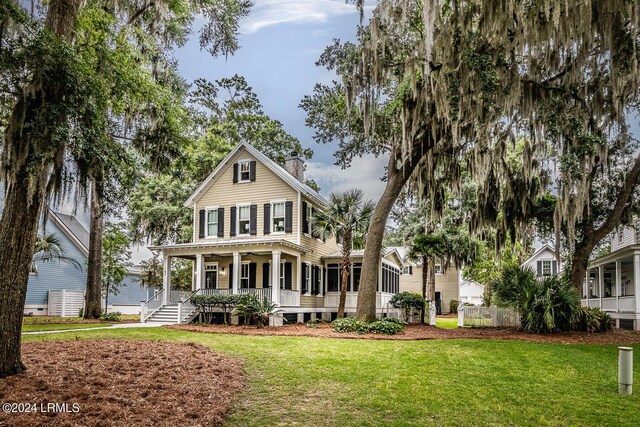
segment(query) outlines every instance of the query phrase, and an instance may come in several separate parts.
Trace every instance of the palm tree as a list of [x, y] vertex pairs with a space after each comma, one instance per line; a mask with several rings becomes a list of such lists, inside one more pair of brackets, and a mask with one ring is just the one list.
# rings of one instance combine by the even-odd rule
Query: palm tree
[[34, 258], [38, 259], [44, 262], [56, 261], [60, 262], [64, 262], [72, 265], [79, 270], [81, 270], [82, 266], [78, 261], [71, 257], [65, 256], [65, 251], [58, 236], [51, 232], [50, 234], [39, 236], [35, 246], [34, 254]]
[[[445, 244], [443, 235], [439, 233], [430, 233], [428, 234], [418, 234], [414, 239], [407, 254], [407, 258], [411, 260], [422, 264], [422, 297], [432, 302], [435, 298], [435, 259], [443, 257], [445, 249]], [[424, 306], [421, 311], [421, 323], [425, 324], [425, 313], [426, 309]]]
[[[449, 227], [433, 233], [420, 234], [415, 237], [407, 255], [408, 259], [422, 263], [422, 297], [431, 301], [435, 300], [435, 259], [441, 259], [442, 272], [446, 272], [452, 265], [459, 269], [466, 264], [472, 263], [476, 256], [479, 246], [478, 241], [474, 239], [465, 231], [458, 227]], [[425, 310], [423, 309], [421, 315], [421, 322], [425, 324]]]
[[351, 250], [364, 248], [366, 234], [375, 205], [371, 200], [363, 200], [363, 192], [357, 188], [339, 193], [332, 193], [329, 198], [330, 204], [327, 210], [316, 212], [312, 220], [312, 226], [315, 234], [323, 237], [334, 236], [342, 243], [341, 286], [338, 313], [338, 319], [344, 316], [349, 271], [351, 266]]

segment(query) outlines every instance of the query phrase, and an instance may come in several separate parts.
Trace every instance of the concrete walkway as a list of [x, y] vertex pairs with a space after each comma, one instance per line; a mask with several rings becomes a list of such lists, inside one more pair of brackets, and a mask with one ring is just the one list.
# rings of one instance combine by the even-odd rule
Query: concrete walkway
[[122, 324], [117, 324], [110, 326], [100, 327], [86, 328], [82, 328], [63, 330], [40, 331], [24, 332], [23, 331], [22, 335], [38, 334], [45, 334], [60, 333], [82, 331], [113, 329], [138, 328], [148, 328], [159, 327], [165, 325], [164, 323], [124, 323]]

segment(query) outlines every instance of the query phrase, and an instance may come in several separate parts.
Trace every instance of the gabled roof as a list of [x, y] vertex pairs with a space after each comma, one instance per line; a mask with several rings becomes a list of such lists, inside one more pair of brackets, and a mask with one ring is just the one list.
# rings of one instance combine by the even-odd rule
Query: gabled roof
[[289, 185], [293, 188], [317, 203], [321, 206], [327, 206], [329, 202], [324, 197], [307, 185], [299, 181], [282, 167], [251, 145], [243, 141], [235, 147], [204, 181], [200, 185], [184, 204], [185, 207], [193, 207], [197, 201], [212, 185], [230, 164], [231, 159], [243, 148], [268, 168]]
[[521, 266], [523, 266], [527, 264], [533, 259], [545, 250], [550, 250], [554, 255], [555, 257], [555, 249], [550, 246], [551, 245], [545, 244], [540, 248], [534, 254], [521, 264]]
[[60, 229], [78, 248], [85, 256], [88, 256], [89, 236], [89, 231], [82, 226], [74, 216], [60, 213], [49, 210], [49, 216], [52, 220]]

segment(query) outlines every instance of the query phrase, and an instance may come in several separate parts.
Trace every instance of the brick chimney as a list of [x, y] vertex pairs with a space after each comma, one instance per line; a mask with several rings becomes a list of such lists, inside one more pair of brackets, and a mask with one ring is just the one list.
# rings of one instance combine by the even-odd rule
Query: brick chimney
[[292, 151], [288, 157], [285, 162], [285, 170], [295, 177], [299, 182], [304, 182], [304, 161], [300, 158], [298, 153], [296, 151]]

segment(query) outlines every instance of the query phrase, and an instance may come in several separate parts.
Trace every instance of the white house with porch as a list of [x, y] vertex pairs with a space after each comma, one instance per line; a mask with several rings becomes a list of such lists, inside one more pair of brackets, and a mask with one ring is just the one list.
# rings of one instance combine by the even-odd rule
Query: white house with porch
[[624, 227], [617, 231], [612, 238], [610, 253], [594, 259], [590, 264], [587, 271], [585, 280], [586, 286], [583, 287], [582, 304], [591, 307], [598, 307], [607, 312], [615, 319], [617, 328], [640, 330], [640, 220], [632, 227]]
[[[282, 315], [271, 320], [273, 325], [281, 325], [283, 321], [301, 322], [317, 318], [331, 320], [337, 311], [338, 291], [334, 285], [338, 279], [338, 271], [334, 266], [341, 248], [334, 238], [324, 239], [313, 234], [311, 221], [315, 211], [329, 206], [326, 199], [304, 183], [304, 162], [293, 152], [283, 168], [248, 143], [240, 143], [230, 153], [202, 183], [185, 203], [185, 207], [194, 210], [194, 235], [191, 243], [149, 247], [153, 251], [161, 252], [164, 262], [163, 289], [142, 305], [142, 322], [188, 323], [197, 315], [189, 302], [190, 296], [200, 294], [239, 294], [250, 293], [278, 304], [283, 310]], [[388, 251], [380, 258], [377, 303], [378, 314], [382, 316], [396, 311], [387, 303], [398, 290], [399, 277], [403, 267], [402, 260], [394, 251]], [[171, 261], [177, 258], [193, 261], [192, 291], [178, 291], [171, 288]], [[361, 267], [361, 260], [355, 255], [351, 271], [347, 312], [355, 310]]]

